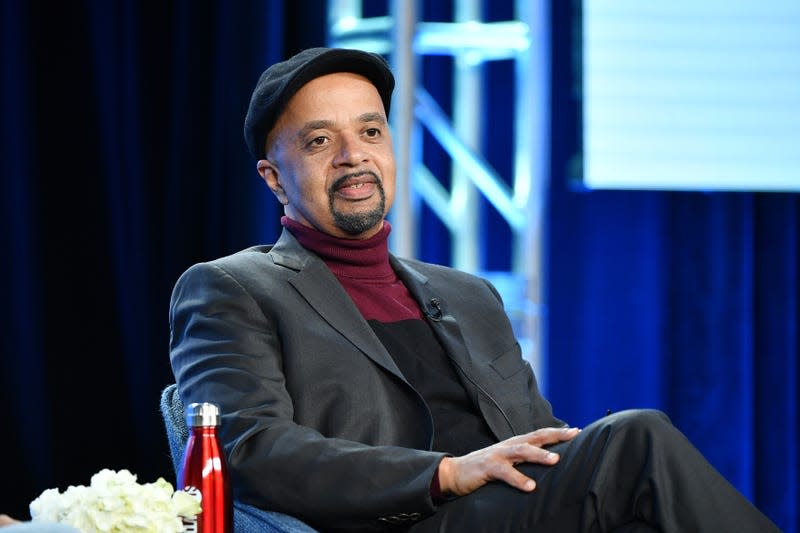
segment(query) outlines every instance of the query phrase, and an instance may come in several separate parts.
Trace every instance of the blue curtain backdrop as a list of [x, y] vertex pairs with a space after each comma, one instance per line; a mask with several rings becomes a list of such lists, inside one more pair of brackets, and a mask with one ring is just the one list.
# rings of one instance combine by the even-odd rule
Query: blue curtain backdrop
[[[172, 473], [157, 404], [158, 391], [172, 379], [167, 358], [167, 303], [174, 279], [190, 264], [276, 238], [279, 208], [258, 179], [242, 141], [241, 124], [253, 84], [266, 64], [306, 46], [325, 44], [325, 3], [269, 1], [57, 2], [2, 0], [0, 31], [2, 123], [2, 263], [0, 397], [6, 413], [0, 511], [26, 517], [28, 502], [46, 488], [85, 483], [99, 468], [128, 468], [146, 482]], [[663, 409], [719, 470], [787, 532], [798, 531], [798, 325], [800, 241], [800, 200], [797, 194], [588, 192], [570, 186], [569, 163], [578, 150], [578, 107], [574, 71], [575, 14], [571, 2], [553, 2], [552, 152], [546, 263], [548, 364], [547, 391], [558, 416], [581, 426], [611, 410], [648, 406]], [[488, 67], [486, 150], [499, 173], [509, 175], [510, 124], [502, 123], [513, 68], [499, 63]], [[483, 262], [487, 271], [508, 268], [508, 229], [488, 205], [480, 214], [487, 234]], [[423, 259], [449, 263], [449, 243], [445, 229], [430, 220], [420, 248]], [[427, 60], [423, 74], [429, 89], [448, 110], [448, 58]], [[514, 16], [510, 1], [484, 3], [487, 19], [504, 20]], [[446, 181], [448, 162], [433, 146], [426, 151], [429, 165]], [[449, 20], [448, 3], [426, 2], [425, 20]]]
[[575, 155], [579, 153], [579, 93], [576, 73], [577, 11], [571, 2], [553, 2], [552, 176], [547, 257], [549, 397], [562, 417], [581, 425], [606, 413], [632, 407], [661, 408], [721, 472], [787, 532], [800, 531], [800, 467], [798, 459], [800, 326], [800, 194], [609, 191], [582, 192], [570, 185]]
[[160, 389], [173, 380], [169, 366], [167, 308], [171, 288], [180, 273], [191, 264], [274, 238], [278, 231], [279, 209], [258, 178], [242, 139], [242, 124], [252, 88], [265, 66], [300, 47], [323, 40], [324, 8], [318, 1], [319, 20], [310, 24], [297, 8], [278, 0], [222, 2], [183, 0], [144, 3], [137, 0], [64, 2], [4, 0], [0, 3], [2, 212], [0, 231], [3, 335], [0, 368], [0, 398], [4, 410], [3, 469], [0, 484], [0, 511], [27, 518], [29, 502], [46, 488], [88, 483], [91, 475], [101, 468], [128, 468], [144, 482], [173, 476], [157, 404]]

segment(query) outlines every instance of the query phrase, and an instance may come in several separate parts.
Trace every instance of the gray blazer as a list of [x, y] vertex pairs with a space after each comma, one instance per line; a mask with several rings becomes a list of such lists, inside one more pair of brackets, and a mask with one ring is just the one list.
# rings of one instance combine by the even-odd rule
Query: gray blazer
[[[211, 262], [194, 265], [181, 276], [174, 289], [170, 306], [171, 362], [183, 403], [209, 401], [219, 404], [223, 415], [221, 434], [229, 460], [236, 498], [246, 503], [296, 516], [321, 529], [354, 529], [418, 519], [436, 511], [430, 496], [430, 481], [443, 454], [430, 451], [433, 434], [432, 416], [418, 392], [407, 382], [393, 360], [324, 262], [301, 246], [286, 229], [274, 246], [257, 246]], [[540, 394], [530, 365], [523, 359], [498, 293], [487, 281], [449, 268], [390, 256], [391, 264], [425, 313], [432, 328], [452, 360], [467, 391], [498, 440], [541, 427], [563, 425]]]

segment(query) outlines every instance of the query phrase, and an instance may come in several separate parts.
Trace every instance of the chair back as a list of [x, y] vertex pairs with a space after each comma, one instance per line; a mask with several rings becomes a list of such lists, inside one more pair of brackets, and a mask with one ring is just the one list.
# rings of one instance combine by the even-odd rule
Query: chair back
[[189, 435], [189, 430], [184, 417], [184, 406], [177, 391], [177, 386], [173, 383], [163, 389], [160, 398], [160, 409], [164, 422], [176, 479], [179, 474], [183, 458], [183, 455]]

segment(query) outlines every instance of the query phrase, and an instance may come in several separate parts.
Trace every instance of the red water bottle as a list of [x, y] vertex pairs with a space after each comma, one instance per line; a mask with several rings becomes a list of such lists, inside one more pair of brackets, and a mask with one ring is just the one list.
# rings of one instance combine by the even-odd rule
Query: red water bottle
[[200, 500], [202, 511], [192, 523], [185, 523], [185, 531], [204, 533], [233, 533], [232, 506], [229, 477], [226, 459], [217, 432], [221, 419], [218, 406], [211, 403], [192, 403], [185, 409], [186, 422], [190, 432], [185, 451], [182, 466], [178, 480], [178, 488], [196, 494]]

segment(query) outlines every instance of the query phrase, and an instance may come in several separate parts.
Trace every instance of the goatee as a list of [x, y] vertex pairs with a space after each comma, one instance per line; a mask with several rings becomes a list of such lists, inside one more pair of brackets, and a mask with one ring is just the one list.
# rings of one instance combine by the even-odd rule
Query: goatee
[[[371, 173], [375, 178], [375, 184], [377, 188], [379, 196], [379, 204], [373, 209], [365, 212], [355, 213], [345, 213], [337, 210], [334, 205], [335, 193], [335, 186], [329, 192], [329, 207], [333, 216], [333, 220], [336, 227], [349, 235], [355, 236], [361, 234], [377, 225], [383, 220], [384, 216], [386, 200], [385, 193], [380, 179]], [[347, 177], [344, 177], [336, 182], [340, 182]]]

